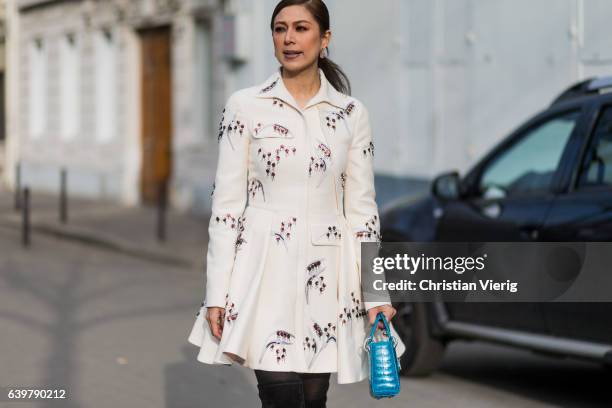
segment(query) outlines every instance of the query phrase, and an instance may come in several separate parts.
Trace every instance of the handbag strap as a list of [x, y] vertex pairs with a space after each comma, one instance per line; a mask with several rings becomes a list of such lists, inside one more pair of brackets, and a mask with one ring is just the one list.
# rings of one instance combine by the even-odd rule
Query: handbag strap
[[382, 312], [378, 312], [378, 313], [371, 329], [370, 336], [372, 339], [374, 335], [378, 326], [378, 320], [382, 320], [384, 326], [388, 336], [392, 336], [389, 327], [388, 322], [386, 318]]

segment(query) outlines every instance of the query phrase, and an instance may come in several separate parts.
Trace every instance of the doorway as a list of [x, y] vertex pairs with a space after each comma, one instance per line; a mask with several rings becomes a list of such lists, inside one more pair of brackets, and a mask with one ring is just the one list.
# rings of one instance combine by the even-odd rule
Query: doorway
[[141, 46], [141, 112], [142, 134], [141, 141], [142, 153], [140, 185], [141, 201], [146, 204], [151, 204], [157, 202], [161, 192], [166, 189], [171, 175], [172, 161], [172, 96], [171, 35], [170, 26], [139, 30]]

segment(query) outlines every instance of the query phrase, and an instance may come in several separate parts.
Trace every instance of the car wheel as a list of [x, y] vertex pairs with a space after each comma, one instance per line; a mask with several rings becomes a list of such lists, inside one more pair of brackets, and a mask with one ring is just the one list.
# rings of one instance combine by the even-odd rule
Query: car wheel
[[437, 368], [443, 356], [445, 348], [445, 343], [431, 336], [429, 329], [429, 322], [427, 318], [427, 305], [423, 303], [402, 303], [396, 306], [397, 313], [393, 320], [394, 327], [407, 348], [400, 358], [401, 368], [401, 374], [407, 376], [426, 376], [434, 372]]

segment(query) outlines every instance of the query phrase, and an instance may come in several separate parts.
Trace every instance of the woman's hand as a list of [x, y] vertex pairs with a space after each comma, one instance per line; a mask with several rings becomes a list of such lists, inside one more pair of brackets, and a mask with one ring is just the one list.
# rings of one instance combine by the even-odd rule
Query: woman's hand
[[221, 307], [207, 307], [206, 318], [212, 333], [214, 337], [220, 340], [222, 334], [224, 322], [225, 309]]
[[[389, 305], [382, 305], [369, 309], [367, 312], [370, 325], [372, 325], [374, 322], [378, 313], [382, 312], [389, 323], [397, 311], [393, 306]], [[378, 328], [384, 329], [384, 325], [382, 321], [378, 321]]]

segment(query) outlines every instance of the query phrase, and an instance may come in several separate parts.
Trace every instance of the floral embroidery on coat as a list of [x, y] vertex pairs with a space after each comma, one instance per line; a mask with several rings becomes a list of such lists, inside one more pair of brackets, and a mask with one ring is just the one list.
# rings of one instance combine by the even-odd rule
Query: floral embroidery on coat
[[250, 196], [253, 200], [260, 191], [262, 196], [264, 203], [265, 201], [265, 196], [264, 187], [262, 181], [254, 177], [249, 179], [249, 183], [248, 192]]
[[347, 104], [347, 105], [344, 109], [344, 114], [345, 112], [346, 116], [350, 116], [354, 110], [355, 106], [355, 103], [351, 101], [351, 102]]
[[291, 240], [291, 230], [297, 221], [297, 217], [291, 217], [284, 221], [281, 221], [280, 227], [278, 231], [273, 232], [273, 235], [277, 243], [282, 242], [287, 249], [286, 241]]
[[314, 321], [310, 329], [311, 336], [306, 336], [303, 342], [304, 349], [310, 353], [310, 360], [308, 364], [309, 368], [311, 368], [316, 359], [327, 346], [332, 342], [337, 342], [336, 335], [336, 326], [330, 322], [322, 328], [317, 322]]
[[266, 93], [273, 89], [278, 83], [278, 81], [281, 79], [279, 78], [272, 82], [272, 83], [261, 90], [260, 93]]
[[233, 143], [231, 139], [232, 134], [239, 133], [241, 137], [244, 131], [245, 125], [244, 123], [237, 119], [232, 119], [229, 123], [225, 123], [225, 119], [226, 109], [223, 109], [221, 120], [219, 126], [218, 141], [219, 143], [225, 134], [232, 149], [235, 150]]
[[352, 323], [353, 318], [359, 318], [364, 317], [368, 314], [365, 308], [361, 307], [361, 300], [355, 297], [355, 292], [351, 292], [351, 305], [348, 307], [344, 307], [343, 310], [344, 312], [339, 314], [340, 321], [343, 326], [348, 323]]
[[231, 324], [232, 322], [236, 320], [238, 316], [238, 312], [235, 311], [235, 303], [230, 301], [229, 294], [226, 294], [225, 299], [225, 318], [227, 322]]
[[339, 108], [332, 111], [328, 111], [328, 114], [325, 116], [326, 126], [333, 131], [335, 131], [339, 123], [346, 120], [346, 118], [350, 116], [354, 110], [355, 106], [355, 102], [351, 102], [344, 108]]
[[363, 228], [355, 233], [357, 239], [371, 238], [375, 238], [377, 242], [380, 242], [381, 238], [378, 225], [379, 220], [377, 214], [368, 219], [365, 223]]
[[273, 106], [281, 108], [281, 109], [284, 108], [284, 103], [281, 99], [275, 98], [274, 98], [272, 103], [273, 105]]
[[369, 144], [362, 149], [364, 159], [365, 158], [369, 156], [372, 157], [374, 156], [374, 145], [372, 141], [370, 141]]
[[344, 118], [344, 112], [343, 110], [340, 110], [332, 112], [329, 115], [325, 116], [326, 124], [327, 127], [330, 128], [335, 131], [336, 129], [337, 121], [343, 120]]
[[273, 131], [277, 134], [283, 137], [287, 137], [289, 134], [290, 130], [286, 127], [282, 125], [274, 123], [272, 124], [265, 125], [265, 126], [261, 123], [257, 123], [257, 124], [253, 130], [256, 135], [257, 135], [262, 131], [267, 128], [272, 127]]
[[325, 237], [329, 240], [335, 240], [337, 241], [341, 239], [341, 232], [339, 231], [335, 225], [330, 225], [325, 233], [322, 234], [319, 238]]
[[285, 356], [286, 358], [287, 348], [283, 346], [293, 345], [294, 335], [284, 330], [278, 330], [269, 335], [258, 363], [261, 363], [267, 351], [275, 351], [277, 363], [285, 362]]
[[280, 155], [282, 151], [287, 158], [291, 151], [295, 156], [296, 148], [291, 146], [287, 146], [282, 143], [279, 148], [275, 149], [274, 153], [265, 151], [261, 148], [258, 149], [258, 154], [263, 162], [265, 160], [266, 168], [266, 176], [271, 177], [273, 181], [279, 168], [276, 166], [279, 164], [281, 157]]
[[309, 302], [309, 294], [311, 289], [317, 290], [319, 294], [322, 294], [325, 290], [327, 286], [325, 282], [324, 276], [321, 275], [326, 270], [324, 259], [319, 259], [308, 264], [306, 268], [307, 276], [305, 287], [305, 298], [307, 305]]
[[[312, 176], [313, 172], [320, 173], [324, 176], [324, 175], [331, 163], [332, 157], [332, 151], [325, 143], [321, 143], [317, 146], [315, 156], [311, 156], [308, 172], [309, 176]], [[318, 188], [325, 177], [322, 176], [317, 185]]]
[[229, 213], [225, 215], [220, 217], [221, 216], [215, 216], [215, 221], [218, 223], [222, 222], [227, 226], [228, 226], [232, 229], [236, 229], [238, 225], [237, 224], [237, 219], [230, 214]]
[[242, 216], [238, 218], [237, 223], [238, 236], [237, 236], [235, 244], [235, 248], [236, 252], [240, 250], [241, 248], [247, 241], [244, 239], [243, 234], [245, 228], [245, 224], [246, 218]]

